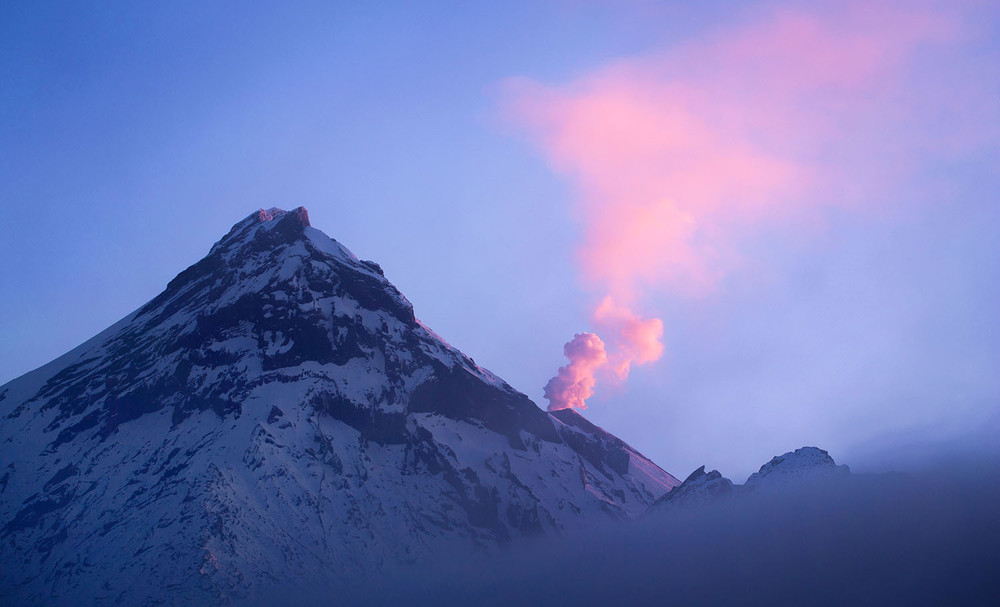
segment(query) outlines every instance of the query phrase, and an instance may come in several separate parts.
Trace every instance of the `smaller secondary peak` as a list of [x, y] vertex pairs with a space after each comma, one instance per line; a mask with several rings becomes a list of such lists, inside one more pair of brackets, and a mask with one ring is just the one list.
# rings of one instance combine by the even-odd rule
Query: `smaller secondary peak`
[[747, 490], [753, 490], [764, 486], [785, 484], [819, 478], [840, 477], [851, 474], [847, 465], [837, 465], [827, 451], [814, 447], [806, 446], [773, 458], [748, 478], [743, 487]]
[[733, 483], [715, 470], [706, 473], [704, 464], [691, 473], [684, 482], [654, 502], [651, 511], [666, 508], [680, 506], [688, 507], [693, 506], [704, 506], [714, 502], [718, 502], [735, 497], [735, 488]]
[[267, 222], [289, 215], [296, 217], [303, 226], [307, 227], [311, 226], [307, 209], [301, 206], [289, 211], [276, 207], [272, 207], [269, 209], [259, 209], [258, 216], [260, 222]]

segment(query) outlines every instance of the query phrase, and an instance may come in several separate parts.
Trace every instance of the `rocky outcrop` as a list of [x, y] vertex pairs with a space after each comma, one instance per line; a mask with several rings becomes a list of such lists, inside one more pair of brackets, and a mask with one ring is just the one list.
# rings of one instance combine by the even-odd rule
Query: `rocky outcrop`
[[705, 466], [701, 466], [689, 475], [680, 486], [675, 488], [655, 502], [651, 509], [660, 509], [676, 507], [686, 507], [699, 506], [733, 498], [735, 494], [734, 485], [730, 480], [724, 477], [716, 470], [705, 473]]
[[744, 491], [751, 492], [792, 486], [803, 483], [824, 482], [851, 474], [847, 465], [837, 465], [827, 451], [814, 447], [806, 446], [773, 458], [748, 478], [743, 487]]

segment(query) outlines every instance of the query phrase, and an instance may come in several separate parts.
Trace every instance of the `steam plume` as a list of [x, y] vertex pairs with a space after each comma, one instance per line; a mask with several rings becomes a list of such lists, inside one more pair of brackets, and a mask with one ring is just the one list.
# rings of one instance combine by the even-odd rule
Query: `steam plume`
[[596, 323], [610, 331], [615, 348], [608, 362], [611, 369], [620, 380], [626, 379], [633, 364], [646, 364], [659, 359], [663, 354], [664, 346], [661, 340], [663, 333], [663, 322], [657, 318], [644, 319], [626, 307], [617, 304], [609, 295], [600, 304], [594, 312], [594, 319]]
[[582, 219], [584, 241], [578, 256], [584, 280], [603, 297], [594, 313], [594, 322], [609, 341], [605, 361], [576, 352], [582, 340], [596, 345], [596, 334], [579, 334], [566, 347], [571, 362], [544, 389], [551, 408], [581, 407], [593, 390], [596, 373], [606, 366], [610, 377], [627, 378], [633, 364], [648, 364], [663, 355], [663, 322], [657, 318], [644, 318], [633, 310], [649, 292], [700, 295], [712, 292], [722, 276], [742, 265], [740, 240], [765, 228], [784, 227], [794, 234], [822, 222], [824, 207], [857, 204], [853, 191], [882, 189], [878, 180], [897, 174], [915, 140], [907, 114], [920, 97], [908, 86], [909, 64], [920, 47], [948, 44], [956, 35], [957, 21], [919, 2], [919, 8], [867, 1], [776, 11], [762, 19], [666, 50], [612, 63], [564, 86], [553, 87], [520, 78], [506, 83], [507, 110], [545, 154], [554, 168], [569, 177], [576, 187], [576, 215]]
[[612, 335], [613, 352], [609, 357], [603, 340], [594, 333], [578, 334], [564, 346], [564, 353], [570, 360], [569, 364], [559, 368], [558, 373], [544, 386], [544, 397], [549, 400], [549, 411], [569, 408], [586, 409], [585, 401], [592, 395], [599, 371], [607, 370], [620, 380], [626, 379], [633, 364], [644, 364], [660, 359], [664, 349], [661, 339], [664, 325], [660, 319], [654, 318], [645, 319], [623, 306], [619, 305], [609, 296], [604, 299], [594, 312], [595, 323], [604, 328]]
[[556, 410], [568, 408], [586, 409], [585, 402], [592, 394], [596, 380], [595, 373], [608, 362], [604, 343], [598, 336], [592, 333], [575, 334], [573, 339], [564, 345], [564, 353], [571, 363], [559, 368], [556, 376], [549, 380], [544, 389], [544, 397], [550, 401], [549, 410]]

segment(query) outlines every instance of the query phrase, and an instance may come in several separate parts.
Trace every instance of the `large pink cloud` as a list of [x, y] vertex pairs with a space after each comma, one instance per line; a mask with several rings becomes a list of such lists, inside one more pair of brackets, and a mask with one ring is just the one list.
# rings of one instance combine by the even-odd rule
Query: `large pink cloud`
[[511, 79], [505, 86], [505, 111], [543, 152], [554, 168], [575, 183], [577, 211], [585, 233], [578, 255], [582, 278], [602, 296], [594, 321], [612, 336], [608, 361], [623, 378], [632, 364], [650, 363], [662, 354], [662, 322], [636, 314], [650, 289], [685, 294], [712, 293], [721, 277], [741, 266], [740, 238], [773, 225], [802, 226], [817, 221], [823, 207], [858, 204], [859, 197], [848, 194], [851, 187], [876, 190], [878, 181], [898, 173], [920, 112], [912, 84], [915, 58], [927, 49], [942, 48], [961, 34], [956, 15], [916, 3], [845, 2], [818, 8], [777, 9], [753, 21], [671, 49], [612, 63], [566, 85], [550, 86], [526, 79]]

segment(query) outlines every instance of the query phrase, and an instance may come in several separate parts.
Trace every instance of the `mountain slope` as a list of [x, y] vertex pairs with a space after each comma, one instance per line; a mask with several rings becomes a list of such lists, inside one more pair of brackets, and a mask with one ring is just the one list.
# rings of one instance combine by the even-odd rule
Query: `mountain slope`
[[334, 584], [458, 550], [489, 550], [521, 536], [571, 532], [597, 517], [632, 518], [679, 482], [621, 441], [569, 410], [550, 415], [416, 321], [411, 304], [385, 279], [379, 265], [362, 260], [309, 224], [307, 211], [260, 210], [237, 224], [204, 258], [181, 273], [152, 301], [78, 348], [0, 388], [0, 600], [31, 603], [225, 601], [251, 597], [277, 582]]

